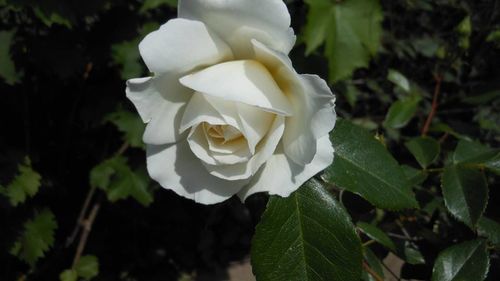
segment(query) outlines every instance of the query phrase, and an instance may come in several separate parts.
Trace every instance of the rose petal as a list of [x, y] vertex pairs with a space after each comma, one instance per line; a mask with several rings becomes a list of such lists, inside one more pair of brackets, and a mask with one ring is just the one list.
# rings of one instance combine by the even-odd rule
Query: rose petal
[[179, 125], [184, 105], [189, 98], [191, 91], [180, 85], [177, 78], [169, 73], [163, 76], [143, 78], [131, 79], [127, 81], [126, 95], [133, 102], [143, 122], [148, 123], [143, 138], [146, 143], [155, 144], [164, 144], [176, 142], [181, 137], [177, 129]]
[[158, 107], [165, 101], [159, 92], [152, 84], [153, 77], [147, 77], [145, 78], [139, 78], [131, 79], [127, 81], [126, 95], [129, 100], [133, 103], [137, 110], [143, 122], [145, 123], [149, 122], [156, 113], [158, 111]]
[[278, 195], [284, 197], [288, 196], [297, 189], [305, 182], [319, 172], [323, 170], [333, 162], [334, 153], [328, 134], [317, 141], [317, 153], [309, 164], [302, 166], [298, 165], [285, 155], [282, 148], [269, 159], [264, 166], [238, 194], [242, 202], [251, 195], [260, 192], [267, 192], [271, 195]]
[[284, 123], [284, 117], [277, 115], [267, 135], [257, 147], [256, 150], [256, 154], [246, 163], [242, 163], [231, 165], [212, 165], [206, 164], [205, 166], [210, 173], [211, 174], [220, 178], [230, 180], [235, 180], [246, 179], [255, 174], [260, 167], [272, 156], [277, 147], [285, 128]]
[[179, 17], [184, 18], [198, 20], [203, 22], [213, 30], [231, 46], [235, 54], [238, 58], [242, 58], [251, 50], [250, 39], [255, 38], [269, 46], [286, 54], [291, 50], [295, 42], [295, 36], [293, 31], [290, 27], [290, 17], [286, 5], [280, 0], [210, 0], [179, 0]]
[[259, 142], [263, 139], [270, 129], [273, 123], [275, 115], [258, 109], [258, 108], [240, 103], [236, 103], [236, 109], [238, 113], [239, 117], [239, 122], [241, 131], [245, 136], [247, 141], [250, 149], [252, 153], [255, 153], [255, 148]]
[[230, 101], [241, 102], [250, 105], [256, 106], [268, 111], [283, 115], [291, 115], [293, 112], [290, 103], [278, 86], [271, 75], [263, 65], [258, 62], [246, 60], [248, 61], [234, 61], [222, 63], [212, 66], [193, 74], [182, 77], [180, 81], [183, 85], [204, 94], [221, 98]]
[[[159, 145], [172, 143], [178, 141], [181, 137], [179, 130], [182, 116], [184, 112], [184, 108], [191, 95], [191, 91], [180, 84], [177, 77], [171, 74], [166, 74], [144, 81], [149, 84], [141, 86], [142, 91], [133, 91], [140, 88], [133, 86], [128, 88], [129, 96], [136, 106], [139, 111], [150, 120], [146, 127], [143, 137], [144, 143]], [[147, 97], [153, 93], [157, 93], [161, 94], [162, 99], [157, 98], [149, 100]], [[143, 96], [149, 103], [143, 103], [139, 96]], [[148, 110], [146, 106], [152, 106]]]
[[310, 162], [316, 153], [316, 140], [325, 135], [333, 129], [336, 119], [336, 114], [334, 108], [334, 97], [324, 80], [314, 75], [300, 75], [304, 88], [304, 92], [295, 92], [291, 99], [295, 111], [297, 111], [297, 117], [293, 116], [287, 119], [286, 125], [287, 129], [283, 136], [284, 151], [286, 155], [296, 163], [300, 165], [306, 164]]
[[148, 34], [139, 45], [140, 54], [151, 72], [160, 73], [166, 73], [171, 72], [180, 73], [184, 73], [197, 67], [210, 65], [233, 58], [232, 53], [229, 47], [214, 33], [209, 31], [202, 22], [184, 19], [172, 19], [163, 25], [157, 30]]
[[151, 145], [147, 145], [147, 168], [151, 177], [163, 187], [174, 191], [179, 195], [203, 204], [213, 204], [221, 202], [236, 194], [247, 181], [226, 181], [210, 175], [202, 165], [198, 158], [193, 155], [186, 142], [181, 142], [177, 144], [157, 146]]
[[231, 154], [226, 153], [222, 153], [212, 150], [203, 127], [203, 125], [199, 125], [192, 128], [188, 136], [187, 140], [192, 152], [202, 161], [205, 163], [213, 165], [227, 165], [239, 163], [243, 162], [247, 162], [250, 158], [251, 154], [247, 147], [245, 142], [243, 145], [227, 146], [228, 149], [232, 148], [234, 149]]
[[228, 124], [216, 109], [212, 107], [210, 103], [206, 100], [203, 94], [198, 93], [194, 93], [189, 101], [185, 110], [181, 121], [180, 132], [182, 132], [186, 130], [203, 122], [206, 122], [213, 125], [221, 125]]

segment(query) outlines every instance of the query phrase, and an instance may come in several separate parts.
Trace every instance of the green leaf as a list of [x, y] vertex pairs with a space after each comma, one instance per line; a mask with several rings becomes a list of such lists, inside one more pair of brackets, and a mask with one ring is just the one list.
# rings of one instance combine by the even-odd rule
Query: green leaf
[[470, 16], [466, 16], [459, 24], [457, 27], [457, 32], [458, 32], [460, 36], [459, 41], [459, 46], [464, 49], [468, 49], [470, 45], [470, 37], [472, 29], [471, 24]]
[[389, 109], [384, 122], [384, 126], [395, 129], [397, 129], [405, 127], [415, 114], [418, 108], [418, 104], [419, 104], [422, 98], [418, 95], [410, 95], [412, 96], [405, 97], [393, 103]]
[[358, 281], [361, 275], [362, 254], [360, 241], [348, 214], [342, 206], [326, 192], [318, 182], [313, 181], [306, 184], [286, 198], [272, 196], [269, 201], [260, 223], [256, 226], [256, 232], [252, 242], [251, 254], [253, 270], [257, 280], [329, 280]]
[[144, 144], [142, 140], [142, 136], [144, 132], [145, 125], [137, 114], [132, 113], [128, 111], [120, 109], [110, 114], [105, 117], [105, 121], [106, 120], [114, 124], [120, 132], [124, 133], [123, 140], [129, 143], [131, 147], [144, 148]]
[[334, 183], [338, 186], [354, 193], [358, 194], [379, 208], [384, 208], [394, 210], [419, 207], [411, 190], [411, 184], [407, 179], [398, 163], [380, 142], [373, 137], [374, 136], [362, 128], [344, 120], [339, 120], [331, 136], [331, 138], [335, 151], [335, 159], [333, 163], [326, 171], [325, 176], [330, 182]]
[[37, 7], [36, 6], [33, 10], [35, 14], [46, 26], [50, 27], [54, 24], [62, 25], [68, 28], [72, 28], [72, 26], [71, 21], [63, 16], [58, 12], [56, 11], [47, 11], [41, 8]]
[[0, 31], [0, 76], [8, 85], [12, 85], [20, 81], [18, 73], [16, 71], [14, 63], [11, 58], [10, 54], [10, 50], [12, 42], [13, 37], [16, 32], [12, 30], [10, 31]]
[[89, 255], [80, 258], [78, 262], [75, 267], [75, 271], [77, 272], [78, 276], [86, 280], [89, 280], [97, 276], [99, 272], [99, 265], [97, 257]]
[[458, 164], [469, 164], [476, 165], [476, 168], [485, 168], [495, 173], [500, 175], [500, 149], [496, 149], [490, 148], [480, 143], [466, 140], [460, 140], [453, 154], [452, 159], [453, 163]]
[[489, 257], [486, 250], [486, 244], [484, 240], [473, 240], [453, 246], [441, 252], [438, 257], [433, 268], [432, 281], [473, 281], [480, 281], [485, 279], [489, 266]]
[[367, 0], [333, 1], [325, 0], [305, 0], [309, 7], [309, 11], [304, 33], [304, 38], [306, 45], [306, 54], [309, 54], [326, 42], [325, 50], [325, 54], [329, 61], [330, 75], [330, 81], [335, 82], [349, 77], [356, 68], [368, 66], [370, 57], [375, 55], [379, 47], [382, 30], [381, 24], [382, 18], [382, 12], [380, 4], [378, 0], [371, 1]]
[[54, 245], [54, 233], [57, 228], [57, 223], [53, 214], [50, 210], [46, 209], [34, 216], [33, 220], [28, 220], [24, 225], [24, 233], [20, 236], [11, 249], [10, 253], [16, 256], [21, 260], [24, 261], [33, 266], [39, 258], [43, 257], [48, 250]]
[[439, 142], [432, 138], [428, 137], [416, 137], [405, 143], [405, 145], [415, 158], [420, 165], [424, 169], [431, 164], [435, 162], [440, 152], [440, 146]]
[[427, 179], [428, 175], [429, 174], [421, 170], [413, 168], [413, 167], [406, 165], [401, 165], [401, 167], [407, 179], [410, 183], [411, 186], [416, 186], [421, 184]]
[[472, 141], [464, 140], [460, 140], [453, 154], [453, 163], [457, 164], [460, 163], [484, 163], [494, 158], [500, 153], [500, 149], [493, 149], [486, 146], [480, 143]]
[[147, 206], [153, 202], [153, 197], [148, 188], [148, 178], [145, 172], [139, 170], [134, 171], [128, 166], [126, 157], [118, 156], [110, 159], [106, 160], [92, 169], [90, 175], [90, 182], [91, 186], [98, 187], [106, 191], [108, 199], [113, 202], [130, 197], [132, 197], [144, 206]]
[[0, 189], [0, 193], [8, 197], [10, 202], [12, 206], [16, 206], [20, 204], [25, 202], [27, 197], [34, 197], [39, 190], [41, 177], [38, 173], [31, 168], [31, 164], [29, 158], [25, 158], [25, 165], [18, 165], [18, 175], [14, 178], [12, 182], [8, 184], [6, 188]]
[[404, 75], [397, 71], [392, 69], [390, 69], [388, 73], [387, 79], [402, 89], [406, 92], [409, 93], [411, 88], [410, 87], [410, 83], [409, 81]]
[[392, 251], [396, 251], [396, 247], [393, 241], [380, 229], [374, 225], [368, 223], [362, 222], [358, 222], [357, 225], [358, 228], [369, 237], [387, 248]]
[[139, 33], [138, 37], [132, 40], [114, 44], [111, 47], [111, 55], [113, 62], [121, 68], [120, 71], [121, 78], [124, 80], [128, 79], [142, 76], [144, 71], [144, 67], [140, 60], [140, 55], [139, 51], [138, 46], [141, 40], [149, 33], [154, 30], [158, 28], [158, 23], [146, 23], [141, 29]]
[[173, 8], [176, 8], [177, 6], [178, 1], [176, 0], [146, 0], [138, 12], [143, 13], [149, 10], [158, 8], [159, 7], [163, 5], [167, 5]]
[[407, 263], [415, 265], [418, 264], [425, 264], [425, 260], [420, 251], [410, 244], [411, 243], [406, 242], [404, 245], [404, 258]]
[[77, 272], [74, 270], [69, 269], [64, 271], [63, 271], [59, 276], [60, 281], [77, 281], [78, 277]]
[[485, 217], [483, 217], [479, 220], [478, 227], [478, 231], [479, 235], [486, 237], [487, 237], [490, 242], [497, 247], [500, 247], [500, 223]]
[[[371, 269], [375, 271], [379, 276], [383, 278], [384, 276], [384, 272], [381, 261], [380, 260], [367, 246], [363, 250], [364, 254], [364, 258], [367, 262]], [[371, 275], [366, 273], [366, 271], [364, 271], [363, 278], [363, 280], [370, 281], [377, 281]]]
[[488, 199], [488, 190], [486, 178], [483, 172], [475, 169], [471, 169], [460, 165], [453, 165], [446, 167], [442, 175], [442, 189], [445, 205], [452, 215], [473, 229], [475, 228], [485, 209]]

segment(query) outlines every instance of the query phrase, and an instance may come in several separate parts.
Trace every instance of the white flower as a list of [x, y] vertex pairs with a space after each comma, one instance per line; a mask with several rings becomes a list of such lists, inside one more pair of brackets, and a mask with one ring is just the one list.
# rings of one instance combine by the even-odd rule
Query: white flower
[[141, 55], [154, 77], [130, 79], [127, 83], [127, 96], [135, 105], [143, 121], [148, 123], [143, 138], [147, 146], [147, 166], [150, 176], [162, 186], [199, 203], [210, 204], [221, 202], [236, 194], [243, 200], [258, 191], [287, 196], [314, 175], [333, 162], [333, 150], [328, 135], [335, 125], [334, 97], [326, 83], [317, 76], [297, 74], [287, 56], [295, 42], [295, 35], [290, 26], [290, 16], [282, 0], [179, 0], [179, 18], [171, 20], [145, 37], [139, 46]]

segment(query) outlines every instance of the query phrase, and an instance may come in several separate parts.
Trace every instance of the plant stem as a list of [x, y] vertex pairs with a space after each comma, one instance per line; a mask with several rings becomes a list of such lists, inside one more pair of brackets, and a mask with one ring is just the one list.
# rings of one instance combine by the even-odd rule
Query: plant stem
[[435, 86], [432, 104], [431, 106], [431, 110], [422, 129], [421, 136], [426, 136], [429, 130], [432, 120], [435, 115], [437, 111], [438, 105], [438, 98], [440, 93], [442, 78], [443, 77], [439, 74], [435, 76], [436, 85]]
[[100, 203], [95, 203], [90, 213], [88, 218], [82, 222], [83, 230], [75, 255], [72, 266], [73, 270], [79, 261], [84, 249], [89, 235], [98, 212], [100, 207]]

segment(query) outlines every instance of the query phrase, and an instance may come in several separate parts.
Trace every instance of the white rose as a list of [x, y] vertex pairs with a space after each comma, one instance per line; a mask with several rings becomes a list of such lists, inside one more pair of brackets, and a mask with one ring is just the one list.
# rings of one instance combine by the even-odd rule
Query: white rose
[[331, 164], [333, 160], [333, 150], [328, 134], [335, 125], [334, 97], [324, 80], [317, 76], [297, 74], [287, 56], [295, 42], [295, 35], [290, 26], [290, 16], [282, 0], [179, 0], [179, 18], [171, 20], [145, 37], [139, 46], [140, 54], [154, 77], [132, 79], [127, 82], [127, 96], [134, 104], [143, 120], [147, 125], [143, 138], [147, 146], [147, 166], [150, 176], [162, 186], [199, 203], [210, 204], [221, 202], [236, 194], [243, 200], [258, 191], [287, 196], [314, 175]]

